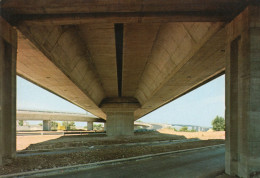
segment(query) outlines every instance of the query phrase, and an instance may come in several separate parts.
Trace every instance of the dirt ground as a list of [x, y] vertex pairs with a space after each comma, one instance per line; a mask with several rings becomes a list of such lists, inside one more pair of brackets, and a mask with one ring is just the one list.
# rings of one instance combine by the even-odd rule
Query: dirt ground
[[[181, 143], [162, 145], [140, 145], [128, 147], [117, 147], [111, 146], [104, 149], [86, 149], [82, 151], [70, 153], [64, 153], [52, 155], [47, 154], [22, 157], [18, 157], [11, 163], [4, 166], [0, 166], [0, 175], [36, 170], [66, 166], [109, 160], [157, 153], [179, 150], [211, 145], [222, 144], [224, 143], [224, 132], [175, 132], [169, 129], [162, 129], [157, 132], [152, 132], [138, 133], [131, 137], [110, 138], [103, 135], [86, 135], [58, 136], [48, 135], [26, 136], [17, 136], [17, 150], [22, 150], [24, 149], [29, 150], [48, 149], [59, 148], [74, 147], [96, 145], [108, 145], [129, 143], [145, 142], [169, 140], [177, 140], [193, 138], [197, 138], [201, 141]], [[206, 140], [211, 139], [213, 140]]]
[[109, 138], [104, 135], [95, 136], [89, 135], [79, 135], [81, 136], [75, 135], [71, 136], [51, 135], [47, 135], [25, 136], [17, 136], [17, 151], [26, 149], [29, 150], [45, 149], [62, 148], [66, 147], [85, 146], [111, 144], [129, 143], [154, 141], [173, 140], [196, 138], [201, 140], [216, 139], [225, 139], [225, 131], [213, 132], [177, 132], [171, 129], [160, 129], [158, 132], [138, 133], [133, 137], [113, 138]]
[[197, 138], [201, 140], [216, 139], [225, 139], [225, 131], [219, 131], [215, 132], [217, 131], [200, 132], [177, 132], [171, 129], [166, 129], [167, 128], [163, 129], [160, 129], [159, 132], [163, 134], [172, 134], [186, 137], [188, 139], [193, 138]]
[[21, 150], [26, 149], [29, 145], [43, 142], [50, 140], [57, 139], [61, 137], [61, 135], [34, 135], [32, 136], [17, 136], [17, 150]]

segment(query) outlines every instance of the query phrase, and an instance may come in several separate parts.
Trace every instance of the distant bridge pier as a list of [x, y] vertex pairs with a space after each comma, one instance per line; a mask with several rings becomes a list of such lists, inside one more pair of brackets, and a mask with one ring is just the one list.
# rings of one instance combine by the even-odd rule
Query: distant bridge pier
[[134, 111], [140, 107], [140, 106], [137, 100], [133, 98], [114, 98], [112, 99], [107, 99], [102, 103], [101, 107], [103, 111], [107, 114], [106, 125], [106, 132], [108, 136], [120, 136], [133, 135], [134, 133]]
[[1, 25], [0, 32], [0, 165], [7, 164], [10, 160], [16, 156], [16, 71], [17, 49], [17, 34], [15, 30], [0, 16], [0, 27]]
[[104, 122], [104, 131], [106, 131], [106, 122]]
[[93, 122], [92, 121], [88, 121], [87, 124], [87, 130], [89, 131], [93, 130]]
[[230, 175], [242, 177], [253, 177], [259, 175], [260, 171], [260, 92], [260, 44], [259, 46], [260, 38], [260, 6], [249, 6], [227, 26], [227, 36], [228, 38], [226, 52], [227, 58], [226, 65], [226, 155], [225, 172]]
[[50, 126], [51, 121], [47, 120], [43, 120], [43, 131], [50, 131], [51, 129], [51, 124]]

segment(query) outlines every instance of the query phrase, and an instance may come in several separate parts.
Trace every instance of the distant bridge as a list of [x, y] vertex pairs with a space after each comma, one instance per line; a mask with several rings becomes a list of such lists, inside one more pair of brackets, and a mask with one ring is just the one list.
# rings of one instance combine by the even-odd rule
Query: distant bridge
[[17, 120], [42, 120], [51, 121], [49, 120], [58, 121], [74, 121], [93, 122], [104, 122], [106, 121], [95, 116], [88, 114], [73, 113], [65, 112], [60, 112], [46, 111], [42, 111], [24, 110], [17, 110]]
[[180, 129], [182, 127], [188, 127], [189, 130], [202, 131], [207, 131], [212, 128], [210, 127], [205, 127], [192, 125], [188, 125], [176, 124], [172, 124], [172, 127], [176, 129]]
[[[48, 111], [27, 110], [17, 110], [17, 120], [31, 120], [50, 121], [71, 121], [88, 122], [88, 126], [90, 122], [103, 122], [105, 123], [106, 121], [95, 116], [91, 114], [72, 113], [68, 112], [64, 112]], [[147, 128], [153, 127], [149, 124], [140, 122], [135, 122], [134, 124], [136, 127], [139, 126]], [[92, 126], [88, 129], [93, 129], [93, 126]]]

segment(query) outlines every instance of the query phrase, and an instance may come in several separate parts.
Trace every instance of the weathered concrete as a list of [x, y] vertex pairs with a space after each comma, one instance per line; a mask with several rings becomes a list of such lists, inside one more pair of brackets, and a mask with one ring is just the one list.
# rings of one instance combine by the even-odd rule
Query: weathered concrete
[[[28, 0], [9, 0], [2, 4], [2, 7], [17, 18], [12, 20], [16, 22], [20, 20], [30, 24], [59, 25], [68, 25], [92, 23], [138, 23], [142, 22], [147, 23], [153, 23], [157, 22], [161, 23], [174, 22], [181, 22], [185, 21], [194, 22], [206, 22], [227, 21], [233, 18], [242, 7], [246, 4], [247, 0], [209, 0], [205, 2], [205, 0], [190, 0], [192, 1], [172, 0], [164, 1], [156, 0], [142, 1], [144, 0], [126, 1], [120, 1], [116, 0], [104, 1], [94, 0], [90, 1], [74, 0], [57, 0], [31, 1], [28, 4]], [[20, 16], [15, 16], [15, 14], [20, 14]]]
[[134, 133], [134, 112], [138, 107], [139, 109], [140, 105], [136, 99], [132, 98], [111, 98], [103, 101], [101, 107], [103, 111], [107, 114], [106, 125], [106, 132], [108, 136], [122, 136], [133, 135]]
[[[135, 97], [142, 106], [134, 112], [135, 120], [223, 73], [225, 66], [224, 53], [225, 33], [223, 33], [224, 22], [229, 21], [246, 5], [246, 1], [228, 0], [219, 1], [213, 0], [206, 3], [202, 0], [192, 1], [190, 5], [181, 1], [167, 1], [163, 2], [155, 0], [147, 2], [120, 2], [113, 0], [105, 4], [99, 1], [85, 2], [77, 0], [71, 7], [72, 0], [55, 1], [48, 6], [41, 1], [28, 3], [24, 0], [17, 2], [12, 0], [2, 2], [2, 9], [9, 15], [8, 20], [16, 25], [21, 33], [19, 40], [18, 74], [27, 79], [51, 91], [96, 115], [101, 118], [106, 119], [106, 114], [98, 107], [105, 98], [117, 97], [118, 93], [122, 93], [122, 97]], [[122, 67], [117, 67], [116, 56], [116, 39], [114, 23], [122, 23], [123, 42], [120, 44], [122, 48]], [[122, 73], [122, 81], [118, 82], [118, 71]], [[119, 87], [123, 91], [118, 91]]]
[[9, 162], [9, 159], [14, 158], [16, 154], [16, 63], [17, 41], [17, 35], [15, 30], [0, 16], [0, 165], [4, 164]]
[[225, 66], [225, 43], [226, 35], [222, 23], [168, 23], [161, 25], [155, 40], [154, 43], [153, 49], [145, 67], [143, 73], [136, 91], [135, 96], [141, 104], [141, 108], [135, 111], [135, 118], [139, 118], [159, 107], [177, 98], [219, 75], [223, 73]]
[[104, 126], [104, 131], [108, 130], [107, 129], [107, 126], [105, 121]]
[[[164, 1], [154, 0], [144, 1], [140, 0], [132, 1], [123, 1], [113, 0], [106, 2], [95, 0], [91, 1], [73, 0], [40, 0], [36, 1], [20, 0], [1, 1], [1, 10], [6, 20], [14, 25], [20, 31], [18, 53], [18, 74], [100, 117], [107, 120], [107, 133], [112, 136], [133, 134], [133, 121], [224, 73], [226, 67], [226, 82], [227, 90], [226, 101], [227, 139], [226, 172], [246, 177], [255, 172], [259, 171], [259, 127], [259, 78], [259, 8], [247, 6], [260, 3], [256, 0], [193, 0], [188, 2], [180, 0], [172, 0]], [[7, 90], [1, 89], [5, 97], [9, 97]], [[10, 34], [1, 30], [1, 37]], [[9, 112], [8, 108], [3, 112]], [[5, 44], [2, 39], [1, 45]], [[117, 31], [115, 27], [120, 27]], [[226, 53], [227, 59], [225, 64]]]
[[50, 131], [51, 129], [51, 127], [50, 122], [52, 121], [47, 120], [43, 120], [43, 131]]
[[89, 131], [93, 130], [93, 122], [89, 121], [87, 123], [87, 130]]
[[134, 115], [133, 111], [131, 112], [119, 112], [120, 110], [119, 108], [118, 111], [114, 112], [107, 112], [107, 121], [106, 132], [108, 136], [116, 136], [133, 135], [134, 133]]
[[227, 25], [228, 39], [227, 48], [226, 79], [226, 173], [230, 175], [235, 175], [241, 177], [249, 177], [260, 174], [260, 95], [260, 18], [260, 6], [249, 6], [237, 17], [229, 24]]
[[[102, 100], [104, 94], [100, 93], [95, 82], [92, 70], [88, 68], [86, 63], [81, 56], [78, 60], [76, 56], [73, 61], [69, 59], [69, 55], [62, 59], [67, 59], [66, 62], [60, 62], [61, 58], [56, 58], [59, 65], [68, 66], [63, 70], [70, 71], [70, 76], [74, 78], [75, 77], [80, 77], [76, 79], [78, 84], [79, 82], [83, 85], [83, 88], [79, 87], [61, 70], [51, 61], [46, 57], [47, 55], [39, 50], [36, 46], [23, 35], [20, 33], [18, 33], [18, 48], [17, 71], [18, 75], [42, 87], [47, 90], [52, 92], [73, 103], [87, 110], [98, 117], [105, 118], [105, 114], [100, 110], [95, 102], [95, 97], [92, 98], [84, 92], [86, 86], [89, 86], [89, 91], [94, 91], [90, 94], [93, 94], [97, 96], [97, 104], [101, 98]], [[44, 42], [46, 50], [50, 50], [57, 49], [53, 47], [56, 43], [57, 48], [58, 49], [54, 51], [62, 50], [58, 42], [56, 41], [52, 41], [62, 34], [63, 34], [63, 42], [71, 33], [68, 32], [64, 34], [61, 31], [59, 35], [60, 28], [56, 28], [50, 29], [50, 34], [47, 33], [47, 29], [40, 27], [36, 29], [32, 27], [32, 33], [35, 31], [41, 31], [40, 37], [44, 36], [46, 41]], [[70, 51], [70, 55], [76, 54], [74, 55], [80, 55], [75, 50], [63, 49], [65, 51]], [[70, 46], [65, 48], [71, 48], [71, 44]], [[62, 42], [62, 39], [58, 40]], [[89, 75], [83, 75], [87, 73]], [[50, 36], [48, 38], [45, 36]], [[54, 39], [55, 35], [57, 37]], [[61, 51], [62, 54], [59, 57], [64, 53]], [[54, 56], [57, 57], [57, 54]]]

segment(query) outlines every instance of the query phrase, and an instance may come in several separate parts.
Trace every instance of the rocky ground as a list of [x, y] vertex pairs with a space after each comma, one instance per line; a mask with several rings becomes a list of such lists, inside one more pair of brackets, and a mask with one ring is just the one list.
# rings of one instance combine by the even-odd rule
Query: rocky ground
[[[95, 135], [71, 136], [18, 136], [17, 140], [18, 144], [18, 149], [34, 150], [41, 149], [47, 149], [84, 146], [97, 145], [110, 145], [117, 144], [145, 142], [168, 140], [176, 140], [190, 138], [197, 138], [202, 141], [162, 145], [140, 145], [129, 147], [116, 147], [116, 150], [112, 147], [105, 149], [87, 149], [79, 152], [69, 153], [65, 153], [54, 155], [42, 155], [21, 157], [17, 157], [12, 164], [9, 164], [0, 168], [0, 175], [27, 171], [36, 170], [81, 164], [123, 158], [143, 155], [157, 153], [179, 150], [199, 147], [224, 143], [223, 136], [223, 132], [207, 132], [181, 133], [175, 132], [169, 129], [162, 129], [158, 132], [151, 132], [139, 133], [132, 137], [110, 138], [103, 135], [93, 136]], [[215, 140], [207, 140], [207, 139], [213, 138]], [[47, 138], [52, 140], [47, 140]], [[38, 144], [36, 140], [38, 140]]]

